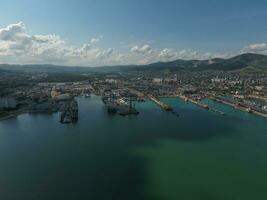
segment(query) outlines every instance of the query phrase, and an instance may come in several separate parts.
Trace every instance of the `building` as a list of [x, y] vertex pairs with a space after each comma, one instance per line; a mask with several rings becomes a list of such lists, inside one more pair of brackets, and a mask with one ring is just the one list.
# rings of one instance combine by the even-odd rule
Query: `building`
[[180, 89], [182, 94], [194, 94], [196, 92], [196, 88], [194, 86], [190, 85], [184, 85], [184, 87], [183, 85], [181, 89]]
[[223, 83], [225, 80], [226, 79], [214, 78], [210, 80], [213, 82], [211, 83]]
[[17, 103], [15, 99], [10, 97], [2, 97], [4, 98], [0, 98], [0, 110], [9, 110], [16, 109], [17, 107]]
[[159, 84], [162, 83], [163, 80], [160, 78], [153, 78], [153, 83]]

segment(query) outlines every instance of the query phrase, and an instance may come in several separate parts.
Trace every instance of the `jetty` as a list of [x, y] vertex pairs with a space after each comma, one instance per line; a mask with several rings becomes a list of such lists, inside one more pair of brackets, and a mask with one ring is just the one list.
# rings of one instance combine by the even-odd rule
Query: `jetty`
[[64, 103], [64, 105], [60, 114], [60, 123], [66, 124], [67, 123], [76, 123], [78, 120], [78, 105], [77, 101], [73, 99], [74, 100], [69, 101]]
[[162, 109], [166, 111], [172, 111], [173, 109], [171, 106], [165, 103], [150, 95], [148, 96], [151, 101], [152, 101]]
[[228, 101], [225, 99], [221, 97], [214, 97], [216, 98], [212, 98], [216, 101], [232, 107], [241, 111], [242, 111], [254, 114], [262, 117], [267, 118], [267, 114], [264, 113], [255, 109], [256, 108], [247, 107], [239, 103], [236, 103], [228, 100]]
[[205, 109], [209, 109], [209, 106], [206, 104], [204, 104], [199, 101], [194, 100], [189, 98], [188, 101], [200, 107]]
[[182, 95], [178, 95], [179, 99], [180, 98], [186, 102], [190, 102], [200, 107], [205, 109], [209, 109], [209, 110], [214, 112], [215, 113], [222, 115], [226, 115], [225, 114], [224, 112], [219, 110], [215, 108], [212, 108], [208, 105], [196, 100], [190, 98]]
[[193, 99], [182, 95], [178, 95], [178, 97], [187, 102], [190, 102], [200, 107], [205, 109], [209, 109], [209, 106], [206, 104], [199, 102], [201, 101], [195, 100]]

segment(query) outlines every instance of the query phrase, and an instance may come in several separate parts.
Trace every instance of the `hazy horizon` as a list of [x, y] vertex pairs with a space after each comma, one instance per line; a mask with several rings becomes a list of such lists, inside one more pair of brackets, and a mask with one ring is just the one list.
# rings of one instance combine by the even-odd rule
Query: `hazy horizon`
[[[94, 68], [109, 67], [113, 68], [111, 67], [136, 66], [144, 66], [162, 62], [163, 63], [173, 62], [179, 60], [183, 60], [190, 61], [195, 60], [193, 59], [185, 59], [180, 58], [172, 60], [166, 61], [158, 61], [150, 63], [142, 64], [122, 64], [104, 65], [87, 66], [85, 65], [71, 65], [65, 64], [65, 65], [46, 63], [27, 63], [23, 64], [9, 63], [0, 63], [0, 66], [6, 65], [11, 66], [22, 66], [20, 67], [27, 66], [37, 66], [35, 67], [41, 66], [45, 66], [66, 67], [73, 68], [71, 67], [86, 68]], [[239, 56], [247, 54], [251, 54], [267, 56], [267, 55], [259, 53], [253, 53], [247, 52], [249, 53], [242, 53], [225, 58], [222, 58], [220, 59], [230, 59]], [[215, 57], [210, 60], [219, 59], [221, 57]], [[209, 59], [194, 59], [200, 61], [203, 60], [207, 60]]]

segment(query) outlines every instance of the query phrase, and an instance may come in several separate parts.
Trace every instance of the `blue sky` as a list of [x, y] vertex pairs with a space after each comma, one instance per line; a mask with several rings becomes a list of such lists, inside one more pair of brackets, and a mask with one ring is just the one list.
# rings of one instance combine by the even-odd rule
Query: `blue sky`
[[[78, 48], [90, 42], [92, 38], [98, 39], [94, 46], [90, 48], [108, 52], [112, 51], [113, 56], [129, 58], [131, 63], [137, 58], [141, 63], [159, 60], [179, 58], [179, 51], [185, 56], [187, 50], [189, 58], [197, 54], [201, 58], [202, 54], [210, 56], [236, 54], [245, 49], [252, 47], [259, 47], [265, 53], [265, 47], [267, 39], [267, 1], [261, 0], [250, 1], [246, 0], [158, 0], [58, 0], [1, 0], [0, 25], [0, 30], [6, 28], [10, 25], [22, 22], [24, 27], [23, 30], [28, 36], [41, 35], [53, 35], [60, 36], [61, 40], [68, 45], [68, 48]], [[0, 62], [20, 62], [20, 60], [14, 60], [10, 53], [0, 56]], [[93, 62], [86, 61], [89, 65], [114, 64], [104, 56], [106, 60], [102, 62], [94, 60]], [[57, 64], [63, 62], [56, 59], [46, 60], [26, 60], [22, 62], [52, 62]], [[167, 58], [152, 56], [151, 54], [155, 54], [160, 55], [163, 50], [170, 53]], [[150, 54], [146, 60], [140, 55], [129, 55], [133, 53], [137, 54], [146, 52]], [[133, 47], [137, 47], [135, 51], [131, 51]], [[7, 47], [7, 41], [2, 46]], [[70, 64], [77, 64], [73, 60]]]

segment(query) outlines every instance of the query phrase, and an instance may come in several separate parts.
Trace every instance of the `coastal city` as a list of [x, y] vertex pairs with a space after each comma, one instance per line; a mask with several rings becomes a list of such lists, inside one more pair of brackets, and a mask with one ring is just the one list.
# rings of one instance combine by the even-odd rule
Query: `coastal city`
[[0, 25], [0, 200], [267, 200], [266, 185], [267, 173], [267, 0], [244, 1], [240, 0], [111, 0], [1, 0]]
[[135, 107], [135, 102], [152, 101], [163, 110], [173, 112], [172, 106], [161, 101], [161, 97], [176, 97], [188, 102], [195, 104], [204, 109], [208, 109], [222, 115], [228, 114], [214, 108], [203, 101], [204, 99], [208, 99], [222, 103], [243, 111], [261, 116], [267, 118], [267, 75], [263, 73], [240, 73], [240, 71], [218, 71], [206, 70], [208, 71], [184, 72], [177, 72], [173, 73], [168, 71], [163, 72], [107, 73], [100, 73], [80, 74], [76, 80], [72, 81], [68, 79], [59, 82], [49, 79], [50, 74], [44, 73], [30, 73], [0, 72], [0, 79], [1, 92], [0, 103], [0, 119], [2, 120], [14, 117], [24, 113], [51, 113], [56, 112], [60, 113], [59, 118], [59, 122], [64, 123], [74, 123], [78, 121], [78, 114], [79, 106], [75, 98], [78, 97], [90, 98], [91, 94], [101, 96], [108, 113], [112, 114], [116, 113], [123, 116], [128, 115], [136, 115], [140, 113]]

